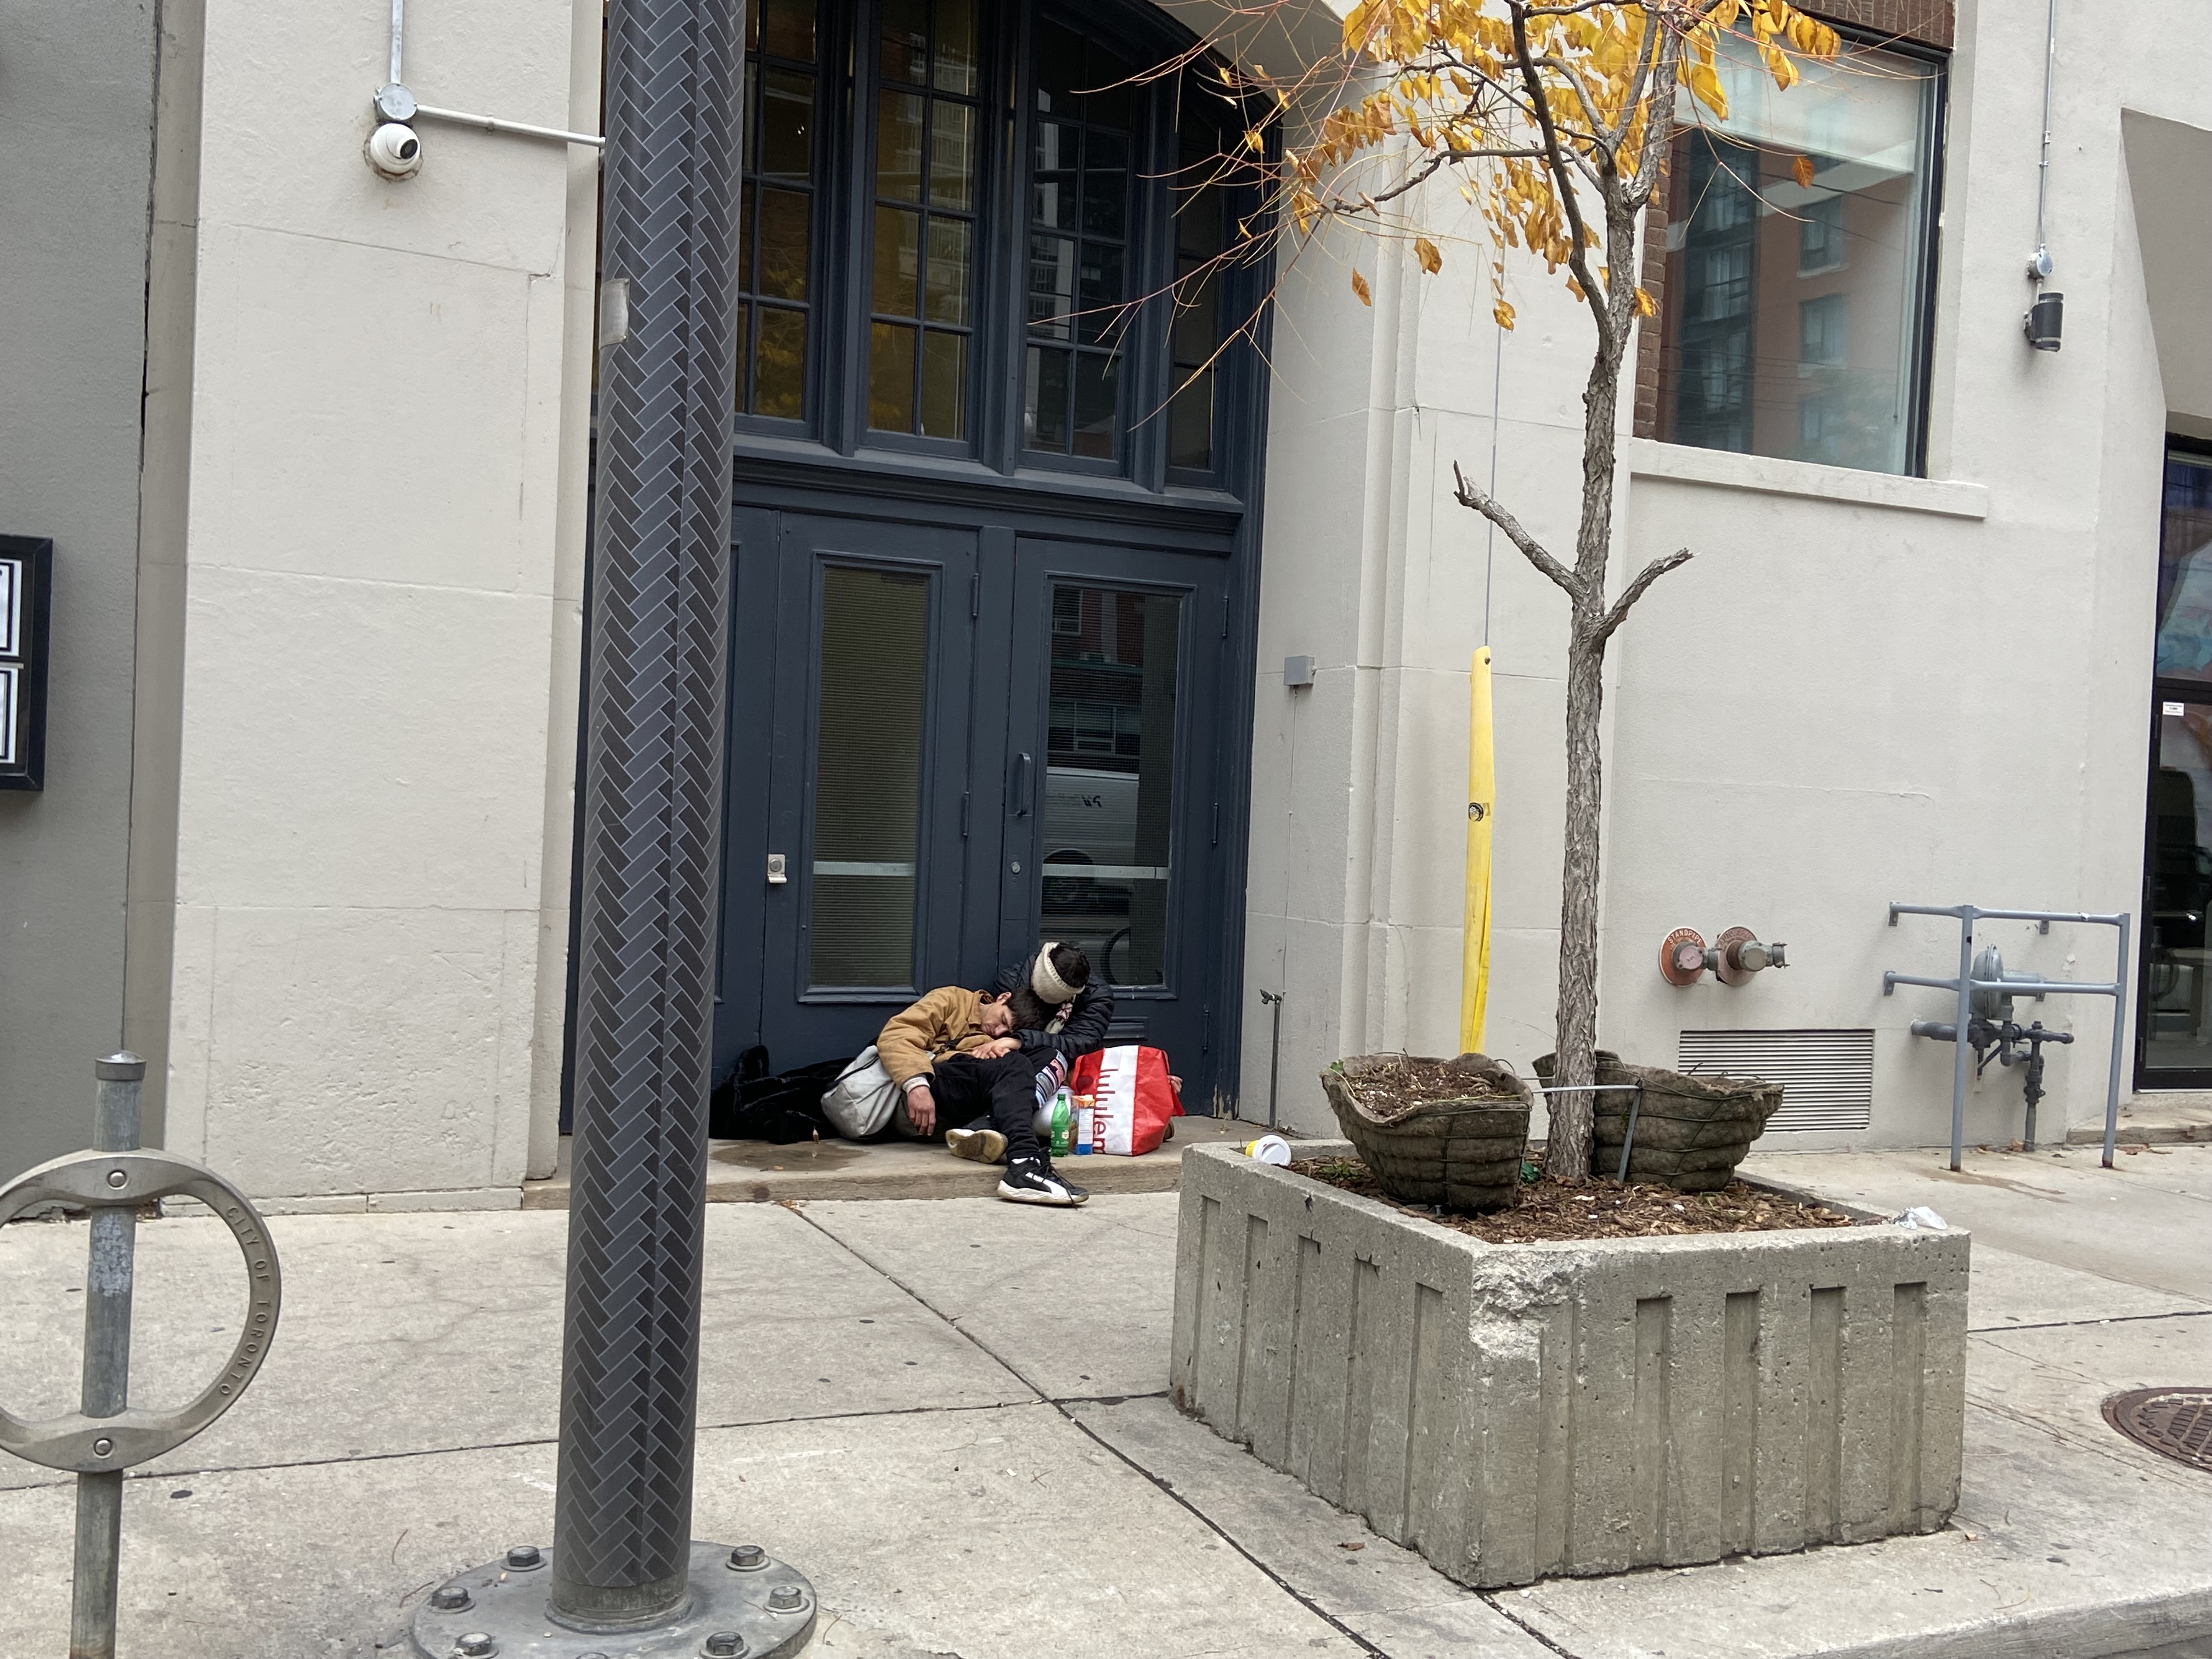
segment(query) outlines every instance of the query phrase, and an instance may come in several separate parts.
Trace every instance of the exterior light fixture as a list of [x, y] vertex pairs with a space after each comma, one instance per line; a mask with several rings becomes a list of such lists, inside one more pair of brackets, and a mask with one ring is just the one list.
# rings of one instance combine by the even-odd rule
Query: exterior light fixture
[[2060, 292], [2045, 292], [2038, 295], [2024, 317], [2024, 331], [2030, 344], [2037, 350], [2057, 352], [2062, 345], [2063, 297]]

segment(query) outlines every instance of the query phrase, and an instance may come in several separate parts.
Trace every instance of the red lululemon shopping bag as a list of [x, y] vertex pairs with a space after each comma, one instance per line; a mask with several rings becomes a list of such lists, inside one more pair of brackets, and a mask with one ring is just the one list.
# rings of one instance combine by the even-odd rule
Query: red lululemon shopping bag
[[1164, 1052], [1151, 1047], [1123, 1046], [1109, 1048], [1079, 1057], [1074, 1063], [1068, 1084], [1072, 1095], [1092, 1098], [1090, 1143], [1094, 1152], [1132, 1156], [1155, 1150], [1165, 1138], [1170, 1119], [1183, 1115]]

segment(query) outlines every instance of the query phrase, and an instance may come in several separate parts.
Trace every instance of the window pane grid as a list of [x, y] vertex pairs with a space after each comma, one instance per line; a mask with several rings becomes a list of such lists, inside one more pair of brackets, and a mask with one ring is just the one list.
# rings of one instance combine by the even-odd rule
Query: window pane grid
[[1032, 119], [1028, 249], [1028, 332], [1024, 395], [1023, 444], [1026, 449], [1111, 460], [1120, 454], [1121, 346], [1120, 325], [1127, 294], [1133, 129], [1129, 66], [1061, 25], [1040, 21], [1036, 57], [1036, 106]]
[[[1223, 337], [1220, 256], [1226, 246], [1225, 191], [1220, 181], [1228, 137], [1193, 112], [1186, 113], [1181, 135], [1174, 199], [1175, 273], [1169, 341], [1172, 391], [1169, 422], [1170, 465], [1210, 471], [1214, 463], [1214, 411], [1218, 349]], [[1202, 94], [1192, 85], [1184, 93], [1194, 103]]]
[[977, 196], [982, 118], [979, 104], [977, 0], [884, 0], [880, 33], [870, 293], [868, 425], [872, 429], [957, 441], [968, 434], [969, 362], [974, 319]]
[[738, 343], [735, 410], [740, 414], [794, 421], [805, 419], [813, 276], [811, 252], [816, 202], [814, 137], [817, 127], [818, 43], [815, 0], [756, 0], [749, 6], [743, 180], [740, 198]]

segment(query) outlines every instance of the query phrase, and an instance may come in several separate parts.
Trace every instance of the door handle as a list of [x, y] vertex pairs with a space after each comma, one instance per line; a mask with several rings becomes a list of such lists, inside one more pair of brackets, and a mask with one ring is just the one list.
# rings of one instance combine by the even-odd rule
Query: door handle
[[1024, 817], [1030, 815], [1034, 759], [1029, 752], [1018, 752], [1014, 758], [1010, 797], [1012, 805], [1012, 817]]

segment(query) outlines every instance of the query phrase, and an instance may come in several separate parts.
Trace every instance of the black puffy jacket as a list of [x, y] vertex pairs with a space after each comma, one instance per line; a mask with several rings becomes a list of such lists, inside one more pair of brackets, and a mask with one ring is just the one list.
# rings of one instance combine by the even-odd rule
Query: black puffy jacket
[[[1068, 1060], [1104, 1047], [1115, 1006], [1110, 988], [1095, 977], [1077, 994], [1071, 1014], [1060, 1031], [1054, 1033], [1018, 1026], [1012, 1034], [1024, 1048], [1051, 1048]], [[1000, 993], [1028, 991], [1034, 956], [1009, 963], [1000, 969], [994, 986]], [[1032, 998], [1018, 999], [1018, 1007], [1024, 1001], [1034, 1002]]]

